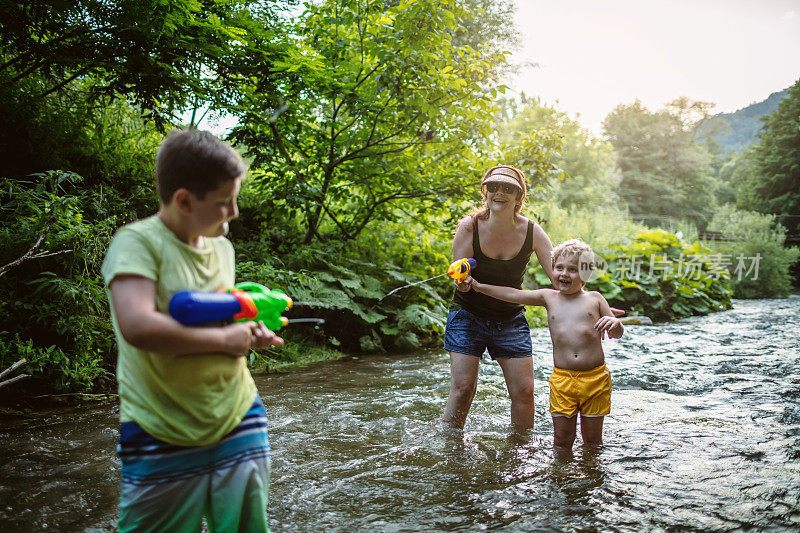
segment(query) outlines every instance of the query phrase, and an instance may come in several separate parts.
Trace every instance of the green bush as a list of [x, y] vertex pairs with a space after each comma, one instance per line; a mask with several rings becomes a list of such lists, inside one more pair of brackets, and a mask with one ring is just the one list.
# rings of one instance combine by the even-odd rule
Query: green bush
[[28, 360], [27, 368], [37, 377], [44, 379], [56, 390], [89, 389], [95, 386], [109, 386], [109, 380], [98, 382], [97, 377], [109, 377], [114, 365], [115, 344], [104, 286], [99, 276], [100, 265], [117, 222], [114, 216], [93, 224], [83, 219], [82, 198], [71, 193], [82, 181], [81, 177], [70, 173], [54, 171], [32, 176], [29, 181], [5, 179], [0, 182], [0, 221], [0, 264], [9, 264], [22, 255], [41, 237], [41, 243], [35, 252], [41, 255], [20, 263], [0, 277], [0, 331], [7, 331], [2, 340], [4, 347], [0, 356], [0, 367], [6, 367], [24, 355]]
[[[444, 330], [451, 284], [443, 278], [415, 285], [384, 298], [391, 290], [444, 272], [450, 261], [440, 250], [440, 243], [424, 239], [413, 242], [414, 234], [406, 227], [385, 227], [379, 232], [366, 233], [358, 243], [325, 243], [306, 246], [277, 257], [269, 254], [270, 243], [254, 241], [237, 243], [237, 280], [253, 281], [284, 290], [294, 301], [301, 302], [286, 314], [290, 317], [317, 317], [326, 319], [324, 327], [317, 329], [290, 326], [280, 332], [292, 341], [311, 342], [344, 350], [369, 352], [412, 349], [438, 341]], [[398, 262], [390, 262], [388, 258], [396, 258]], [[281, 358], [279, 350], [273, 357]]]
[[775, 216], [740, 210], [731, 205], [725, 205], [718, 209], [709, 225], [711, 231], [719, 232], [728, 240], [708, 242], [705, 244], [718, 252], [729, 270], [734, 296], [738, 298], [763, 298], [786, 297], [792, 289], [790, 270], [797, 261], [800, 254], [798, 247], [785, 247], [786, 229], [778, 223]]
[[3, 368], [8, 367], [14, 362], [24, 358], [27, 362], [16, 374], [23, 372], [31, 375], [36, 380], [40, 381], [43, 390], [71, 391], [87, 391], [97, 389], [109, 389], [114, 382], [113, 374], [105, 368], [104, 354], [97, 350], [66, 352], [55, 345], [44, 347], [35, 346], [32, 339], [22, 340], [18, 334], [12, 335], [6, 332], [0, 332], [0, 359], [3, 363]]
[[601, 274], [589, 287], [602, 291], [613, 305], [629, 309], [631, 314], [643, 314], [655, 320], [667, 320], [694, 315], [702, 315], [731, 308], [731, 293], [728, 272], [720, 265], [714, 252], [697, 242], [690, 244], [661, 229], [638, 234], [626, 244], [615, 246], [599, 253], [608, 263], [605, 275]]

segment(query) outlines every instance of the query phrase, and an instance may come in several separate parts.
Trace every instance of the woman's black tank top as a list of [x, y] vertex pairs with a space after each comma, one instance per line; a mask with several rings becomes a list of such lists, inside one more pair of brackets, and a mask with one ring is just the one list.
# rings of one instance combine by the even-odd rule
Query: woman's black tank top
[[[473, 216], [473, 254], [478, 266], [471, 273], [472, 277], [479, 282], [493, 285], [508, 286], [521, 289], [524, 275], [533, 250], [533, 235], [534, 223], [529, 220], [526, 238], [520, 251], [514, 258], [506, 260], [489, 258], [483, 254], [480, 245], [477, 220]], [[503, 301], [472, 290], [465, 292], [455, 290], [453, 299], [450, 305], [450, 310], [463, 309], [473, 314], [489, 320], [503, 321], [511, 319], [523, 310], [524, 306]]]

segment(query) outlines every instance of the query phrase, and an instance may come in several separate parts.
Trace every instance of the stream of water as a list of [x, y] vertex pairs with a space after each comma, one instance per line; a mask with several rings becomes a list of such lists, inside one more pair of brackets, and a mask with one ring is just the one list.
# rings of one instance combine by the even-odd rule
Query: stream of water
[[[394, 356], [370, 356], [323, 364], [291, 373], [255, 377], [269, 414], [273, 472], [270, 496], [270, 524], [274, 532], [605, 531], [800, 531], [800, 296], [779, 300], [736, 301], [731, 311], [649, 327], [628, 326], [624, 338], [604, 342], [613, 383], [612, 412], [606, 419], [603, 448], [584, 451], [579, 436], [572, 455], [553, 451], [547, 379], [552, 368], [547, 330], [534, 330], [536, 426], [527, 440], [514, 436], [509, 423], [509, 400], [498, 364], [482, 363], [477, 396], [463, 433], [437, 429], [449, 387], [449, 361], [442, 351]], [[113, 531], [117, 513], [119, 472], [115, 449], [118, 416], [115, 402], [103, 402], [0, 421], [0, 531]]]

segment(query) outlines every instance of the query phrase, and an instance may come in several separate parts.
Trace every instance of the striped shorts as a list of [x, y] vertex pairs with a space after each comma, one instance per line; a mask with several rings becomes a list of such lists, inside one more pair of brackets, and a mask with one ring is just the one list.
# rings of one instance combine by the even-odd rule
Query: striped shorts
[[258, 396], [240, 424], [217, 444], [199, 447], [186, 447], [170, 444], [150, 436], [135, 421], [121, 424], [120, 443], [117, 450], [121, 463], [121, 489], [119, 531], [186, 532], [200, 532], [203, 516], [210, 532], [244, 531], [249, 532], [268, 532], [267, 503], [270, 474], [270, 463], [266, 413], [262, 401]]

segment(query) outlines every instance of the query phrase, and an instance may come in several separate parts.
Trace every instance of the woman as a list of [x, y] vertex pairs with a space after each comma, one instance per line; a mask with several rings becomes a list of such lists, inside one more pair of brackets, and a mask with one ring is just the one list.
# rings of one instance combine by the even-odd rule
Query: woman
[[[480, 359], [485, 350], [501, 367], [511, 400], [511, 419], [514, 426], [521, 430], [533, 428], [534, 408], [533, 402], [534, 376], [530, 330], [521, 305], [504, 302], [469, 289], [468, 285], [456, 283], [456, 289], [448, 316], [445, 337], [445, 350], [449, 352], [451, 365], [451, 381], [449, 394], [442, 421], [456, 428], [463, 428], [476, 391]], [[506, 164], [488, 169], [481, 182], [482, 206], [460, 221], [453, 241], [453, 258], [474, 257], [478, 265], [471, 274], [478, 282], [520, 288], [531, 256], [534, 252], [548, 277], [552, 279], [551, 240], [539, 225], [520, 214], [527, 192], [526, 179], [522, 171]]]

